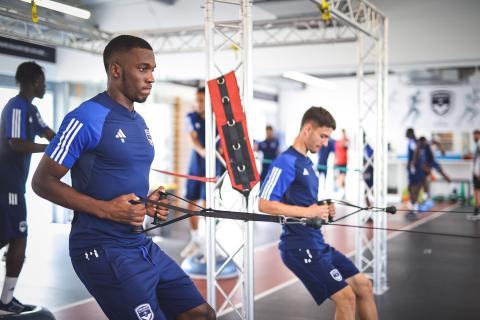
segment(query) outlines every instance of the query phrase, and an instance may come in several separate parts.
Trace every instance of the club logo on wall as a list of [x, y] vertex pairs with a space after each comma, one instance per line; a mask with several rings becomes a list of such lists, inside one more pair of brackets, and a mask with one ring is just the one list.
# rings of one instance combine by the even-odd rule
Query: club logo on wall
[[434, 113], [440, 116], [446, 115], [452, 108], [452, 103], [453, 95], [450, 91], [444, 90], [436, 90], [431, 93], [431, 107]]

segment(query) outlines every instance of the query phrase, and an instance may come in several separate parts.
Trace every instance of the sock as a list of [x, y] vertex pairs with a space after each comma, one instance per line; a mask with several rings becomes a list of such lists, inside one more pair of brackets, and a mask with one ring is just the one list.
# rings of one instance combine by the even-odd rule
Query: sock
[[414, 203], [416, 204], [413, 204], [412, 209], [414, 211], [418, 211], [419, 210], [419, 206], [418, 203]]
[[13, 293], [18, 279], [17, 277], [5, 277], [5, 280], [2, 293], [1, 296], [1, 301], [3, 304], [7, 304], [11, 301], [13, 297]]
[[474, 210], [474, 215], [478, 215], [479, 213], [479, 207], [475, 207]]
[[191, 241], [196, 242], [198, 243], [199, 241], [199, 234], [198, 230], [193, 230], [192, 228], [191, 233]]

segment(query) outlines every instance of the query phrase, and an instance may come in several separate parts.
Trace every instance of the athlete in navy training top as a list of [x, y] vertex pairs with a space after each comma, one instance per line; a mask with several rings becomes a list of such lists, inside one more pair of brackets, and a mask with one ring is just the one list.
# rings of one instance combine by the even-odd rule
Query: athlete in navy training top
[[[361, 319], [374, 320], [378, 318], [370, 281], [364, 274], [360, 273], [350, 260], [325, 242], [320, 230], [305, 226], [291, 224], [284, 225], [279, 246], [282, 258], [287, 267], [301, 280], [315, 300], [319, 305], [328, 297], [336, 303], [336, 319], [355, 319], [356, 309]], [[317, 153], [321, 146], [326, 146], [331, 133], [336, 127], [335, 120], [328, 111], [321, 107], [312, 107], [303, 115], [300, 131], [291, 147], [277, 157], [272, 166], [260, 191], [259, 210], [271, 214], [295, 217], [317, 217], [325, 220], [335, 215], [335, 206], [326, 204], [317, 205], [318, 182], [317, 170], [307, 155], [308, 152]]]
[[[191, 280], [180, 267], [143, 233], [139, 234], [132, 233], [132, 226], [142, 226], [146, 213], [150, 216], [158, 215], [164, 220], [169, 212], [165, 208], [142, 204], [132, 204], [128, 201], [141, 197], [159, 201], [163, 187], [148, 195], [150, 166], [154, 156], [154, 145], [148, 128], [143, 119], [134, 109], [134, 102], [144, 102], [149, 95], [154, 81], [153, 72], [156, 65], [153, 50], [145, 40], [132, 36], [122, 35], [110, 40], [104, 51], [104, 62], [108, 78], [108, 86], [106, 91], [81, 104], [64, 118], [58, 134], [48, 147], [33, 178], [32, 185], [36, 193], [51, 201], [74, 210], [69, 244], [71, 261], [77, 274], [109, 319], [215, 319], [215, 313], [202, 297]], [[59, 180], [71, 169], [72, 188]]]
[[[192, 176], [205, 177], [206, 173], [205, 132], [205, 87], [198, 87], [196, 94], [196, 110], [187, 114], [186, 119], [186, 127], [190, 137], [193, 147], [190, 160], [188, 174]], [[200, 181], [188, 179], [186, 185], [186, 193], [185, 198], [192, 202], [188, 204], [188, 210], [196, 210], [194, 202], [202, 201], [200, 206], [205, 207], [206, 191], [206, 183]], [[198, 230], [199, 220], [199, 216], [193, 216], [189, 218], [191, 229], [191, 237], [189, 242], [181, 252], [180, 255], [184, 258], [197, 254], [202, 247], [202, 241]], [[223, 171], [223, 166], [217, 158], [216, 163], [216, 176], [220, 176]], [[217, 146], [217, 150], [222, 153], [221, 148]]]
[[25, 185], [29, 172], [31, 153], [43, 152], [47, 145], [35, 143], [35, 136], [45, 137], [49, 140], [53, 139], [54, 133], [43, 121], [37, 108], [32, 103], [34, 98], [43, 98], [46, 90], [44, 73], [41, 66], [33, 62], [24, 62], [17, 67], [15, 78], [20, 87], [20, 91], [18, 95], [9, 100], [2, 111], [0, 125], [0, 249], [9, 244], [8, 252], [6, 258], [6, 275], [0, 301], [0, 312], [18, 313], [31, 310], [31, 307], [25, 306], [13, 297], [15, 286], [23, 265], [26, 247], [27, 230], [25, 192]]
[[279, 141], [274, 135], [273, 131], [273, 127], [267, 124], [266, 129], [266, 139], [263, 141], [255, 145], [256, 149], [262, 152], [263, 154], [262, 169], [260, 179], [262, 184], [265, 179], [267, 174], [270, 166], [273, 160], [277, 157], [279, 148]]
[[[205, 177], [206, 172], [205, 151], [205, 87], [199, 87], [196, 93], [196, 110], [187, 114], [186, 119], [186, 125], [193, 147], [190, 160], [188, 174], [194, 176]], [[193, 216], [189, 218], [191, 230], [191, 237], [189, 242], [181, 252], [180, 254], [183, 258], [195, 255], [201, 247], [201, 241], [198, 228], [199, 220], [199, 216]], [[186, 183], [186, 193], [185, 198], [192, 202], [202, 201], [200, 206], [205, 207], [206, 191], [206, 186], [204, 182], [188, 179]], [[188, 203], [188, 209], [192, 210], [196, 209], [194, 204]]]

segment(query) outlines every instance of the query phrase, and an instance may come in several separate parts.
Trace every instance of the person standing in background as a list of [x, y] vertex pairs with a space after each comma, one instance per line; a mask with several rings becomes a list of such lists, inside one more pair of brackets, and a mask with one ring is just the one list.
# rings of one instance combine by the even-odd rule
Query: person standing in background
[[474, 146], [475, 150], [473, 156], [473, 178], [474, 200], [474, 211], [473, 215], [468, 216], [469, 219], [474, 220], [480, 219], [480, 161], [480, 130], [476, 130], [473, 132]]
[[263, 141], [255, 145], [255, 149], [263, 153], [263, 157], [261, 174], [260, 179], [261, 183], [263, 182], [268, 172], [270, 165], [277, 156], [279, 148], [279, 141], [274, 135], [273, 127], [267, 124], [266, 129], [266, 139]]
[[342, 128], [342, 137], [335, 142], [335, 158], [336, 176], [336, 180], [337, 188], [339, 188], [341, 192], [341, 197], [345, 199], [346, 176], [346, 172], [348, 161], [348, 155], [349, 139], [346, 134], [346, 130]]
[[30, 307], [24, 305], [13, 296], [18, 278], [24, 263], [28, 232], [26, 214], [25, 186], [29, 171], [31, 154], [44, 152], [47, 145], [34, 142], [36, 136], [44, 137], [51, 141], [55, 134], [45, 123], [41, 117], [37, 107], [32, 104], [34, 98], [42, 99], [46, 91], [45, 77], [42, 67], [34, 62], [24, 62], [18, 66], [15, 77], [17, 84], [21, 87], [18, 95], [10, 99], [2, 111], [0, 125], [0, 249], [9, 244], [8, 252], [6, 256], [6, 274], [0, 301], [0, 310], [11, 313], [20, 313], [26, 311], [30, 311]]
[[[186, 125], [193, 147], [189, 165], [188, 175], [204, 177], [206, 173], [205, 150], [205, 87], [198, 87], [196, 94], [196, 110], [187, 114], [186, 119]], [[195, 202], [202, 202], [198, 205], [205, 207], [206, 193], [206, 186], [204, 182], [189, 179], [186, 183], [186, 193], [185, 198], [192, 202], [188, 204], [188, 210], [195, 210]], [[180, 255], [184, 258], [195, 255], [201, 249], [201, 241], [199, 231], [199, 216], [193, 216], [189, 218], [190, 226], [190, 240], [186, 247], [181, 251]]]

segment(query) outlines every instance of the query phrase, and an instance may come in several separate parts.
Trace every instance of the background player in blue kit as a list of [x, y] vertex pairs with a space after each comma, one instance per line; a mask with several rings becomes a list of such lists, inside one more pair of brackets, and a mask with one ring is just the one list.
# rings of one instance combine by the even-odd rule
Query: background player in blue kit
[[327, 167], [328, 159], [330, 154], [335, 152], [335, 140], [331, 138], [329, 138], [326, 146], [323, 146], [319, 149], [318, 154], [318, 171], [320, 175], [323, 175], [324, 179], [327, 175]]
[[262, 168], [261, 173], [260, 180], [262, 184], [265, 179], [272, 161], [277, 157], [279, 150], [279, 143], [278, 139], [274, 136], [273, 127], [267, 124], [266, 129], [266, 138], [261, 142], [255, 145], [255, 149], [261, 151], [263, 154]]
[[[189, 133], [193, 148], [190, 161], [188, 175], [205, 177], [206, 169], [205, 154], [205, 88], [201, 87], [197, 89], [196, 98], [196, 110], [187, 114], [186, 119], [186, 126]], [[199, 231], [199, 216], [194, 216], [189, 218], [191, 233], [190, 241], [180, 253], [181, 257], [185, 258], [196, 254], [201, 247], [201, 241]], [[188, 179], [186, 185], [186, 193], [185, 198], [192, 202], [202, 201], [200, 206], [205, 207], [206, 191], [206, 186], [204, 182]], [[195, 205], [188, 203], [188, 209], [195, 210]]]
[[[332, 299], [336, 305], [336, 320], [347, 319], [354, 320], [357, 311], [360, 319], [374, 320], [378, 318], [370, 280], [355, 267], [351, 261], [326, 243], [320, 230], [297, 224], [284, 225], [279, 247], [284, 264], [301, 280], [315, 300], [319, 305], [328, 298]], [[327, 220], [329, 216], [335, 216], [335, 209], [333, 205], [317, 205], [318, 181], [317, 170], [308, 156], [308, 152], [317, 153], [321, 146], [326, 146], [331, 133], [336, 128], [336, 122], [328, 111], [320, 107], [310, 107], [303, 116], [300, 131], [291, 147], [277, 157], [270, 169], [266, 179], [260, 191], [259, 210], [267, 213], [295, 217], [315, 217]]]
[[[193, 147], [190, 160], [188, 174], [192, 176], [205, 177], [206, 173], [205, 132], [205, 88], [201, 87], [197, 89], [196, 98], [196, 110], [187, 114], [186, 119], [186, 125]], [[200, 206], [205, 207], [206, 191], [206, 186], [205, 182], [196, 180], [188, 179], [186, 185], [186, 193], [185, 198], [191, 202], [187, 205], [189, 210], [196, 210], [195, 202], [201, 201]], [[189, 218], [191, 230], [191, 237], [189, 242], [180, 254], [183, 258], [195, 255], [202, 247], [202, 241], [199, 232], [199, 216], [193, 216]], [[216, 176], [220, 176], [223, 171], [223, 166], [217, 158], [216, 163]], [[217, 146], [217, 150], [222, 153], [221, 149]]]
[[12, 296], [24, 262], [26, 247], [27, 229], [25, 191], [25, 186], [29, 171], [31, 157], [31, 153], [43, 152], [47, 145], [35, 143], [35, 136], [45, 137], [49, 140], [53, 139], [54, 133], [43, 121], [38, 110], [32, 103], [34, 98], [43, 98], [46, 90], [45, 77], [41, 66], [33, 62], [25, 62], [18, 66], [15, 77], [16, 81], [21, 88], [18, 95], [9, 100], [2, 111], [0, 125], [0, 249], [9, 244], [8, 253], [6, 257], [6, 275], [0, 301], [0, 311], [16, 313], [28, 311], [31, 307], [25, 306]]
[[[142, 226], [146, 214], [166, 219], [167, 209], [129, 203], [139, 197], [159, 200], [163, 188], [158, 189], [148, 195], [150, 166], [154, 156], [154, 147], [149, 130], [143, 119], [134, 109], [134, 102], [144, 102], [149, 95], [154, 81], [153, 72], [156, 65], [153, 50], [145, 40], [133, 36], [123, 35], [112, 39], [105, 48], [103, 56], [108, 78], [107, 90], [80, 105], [66, 116], [55, 139], [51, 142], [34, 175], [32, 185], [37, 194], [55, 203], [73, 209], [74, 213], [69, 243], [71, 261], [77, 274], [109, 319], [215, 319], [215, 313], [202, 297], [191, 280], [180, 267], [143, 233], [137, 234], [132, 232], [132, 226]], [[60, 180], [71, 169], [72, 188]]]

